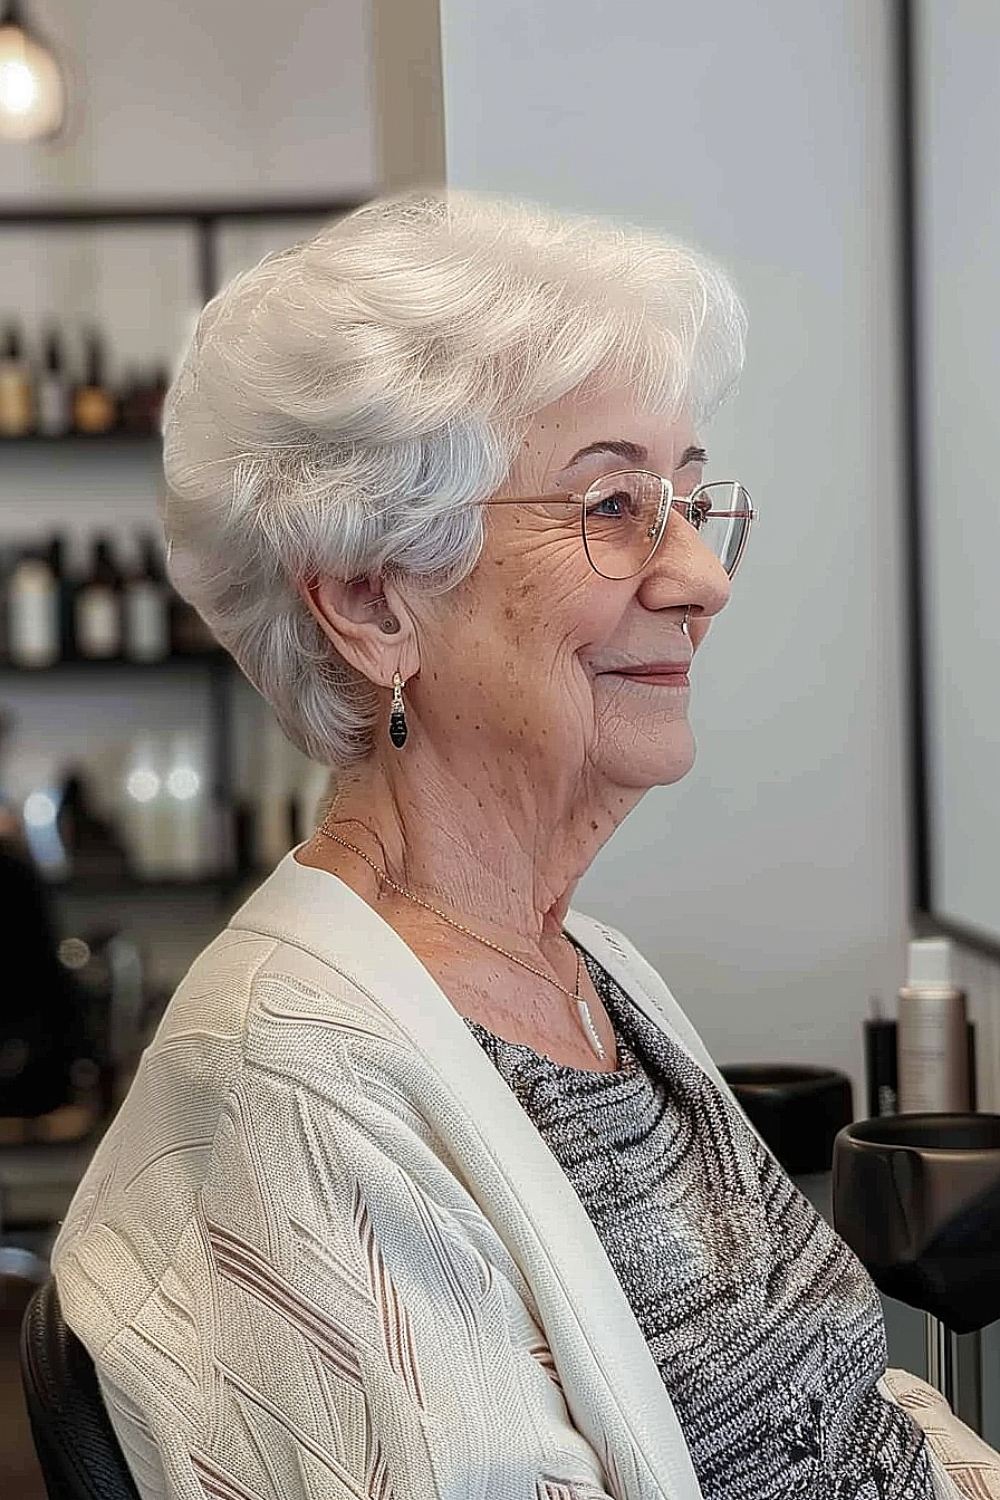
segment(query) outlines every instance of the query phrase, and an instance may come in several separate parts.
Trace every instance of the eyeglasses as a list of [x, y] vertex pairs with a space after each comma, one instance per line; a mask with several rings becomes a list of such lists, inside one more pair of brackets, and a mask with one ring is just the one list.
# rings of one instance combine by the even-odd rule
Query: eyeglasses
[[602, 577], [619, 581], [636, 575], [646, 567], [662, 541], [672, 510], [697, 532], [699, 539], [720, 561], [731, 579], [743, 557], [752, 521], [758, 516], [747, 490], [737, 481], [715, 481], [700, 485], [687, 497], [675, 497], [671, 480], [645, 470], [625, 470], [609, 474], [596, 481], [582, 494], [557, 494], [528, 497], [492, 498], [481, 503], [488, 505], [538, 503], [580, 506], [582, 540], [590, 565]]

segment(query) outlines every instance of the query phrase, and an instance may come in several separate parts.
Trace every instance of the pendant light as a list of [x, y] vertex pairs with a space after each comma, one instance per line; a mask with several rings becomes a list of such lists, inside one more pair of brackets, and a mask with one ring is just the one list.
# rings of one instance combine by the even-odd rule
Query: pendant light
[[65, 85], [56, 58], [39, 36], [28, 27], [23, 17], [21, 0], [0, 0], [0, 141], [21, 142], [49, 138], [57, 134], [63, 124], [65, 112]]

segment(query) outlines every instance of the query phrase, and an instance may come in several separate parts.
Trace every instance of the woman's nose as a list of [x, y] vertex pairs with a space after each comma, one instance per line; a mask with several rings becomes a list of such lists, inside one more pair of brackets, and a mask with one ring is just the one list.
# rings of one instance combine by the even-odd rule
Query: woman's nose
[[720, 559], [700, 537], [697, 529], [672, 508], [660, 544], [644, 571], [639, 592], [643, 603], [650, 608], [670, 607], [682, 602], [702, 616], [712, 616], [724, 608], [731, 594], [731, 582]]

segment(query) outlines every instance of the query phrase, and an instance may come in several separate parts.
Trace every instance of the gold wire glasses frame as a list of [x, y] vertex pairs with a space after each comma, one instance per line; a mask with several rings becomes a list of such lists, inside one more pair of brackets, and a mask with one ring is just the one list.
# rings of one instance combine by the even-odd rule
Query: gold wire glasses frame
[[[688, 496], [676, 497], [670, 480], [651, 471], [631, 469], [606, 474], [581, 493], [561, 493], [532, 496], [489, 498], [479, 503], [490, 506], [533, 503], [575, 505], [580, 507], [582, 541], [588, 560], [597, 574], [619, 581], [636, 576], [646, 567], [658, 549], [665, 533], [671, 511], [676, 511], [697, 533], [709, 520], [740, 521], [744, 523], [734, 557], [728, 565], [720, 558], [730, 579], [734, 577], [745, 551], [751, 526], [758, 514], [746, 489], [736, 481], [711, 481], [699, 486]], [[597, 549], [587, 528], [588, 505], [606, 504], [613, 496], [607, 493], [608, 486], [616, 480], [653, 480], [660, 493], [654, 496], [655, 516], [645, 528], [644, 536], [649, 545], [640, 564], [627, 573], [607, 573], [596, 563], [594, 554]], [[711, 492], [720, 493], [726, 489], [746, 502], [742, 510], [715, 509]]]

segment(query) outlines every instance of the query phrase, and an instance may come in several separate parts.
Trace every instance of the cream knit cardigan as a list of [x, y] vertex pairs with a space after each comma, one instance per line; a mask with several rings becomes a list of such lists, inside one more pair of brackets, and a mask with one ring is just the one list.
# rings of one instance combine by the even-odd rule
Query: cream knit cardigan
[[[144, 1500], [389, 1500], [699, 1500], [699, 1488], [672, 1403], [608, 1258], [568, 1179], [463, 1020], [410, 949], [350, 887], [289, 854], [190, 968], [143, 1058], [133, 1086], [87, 1170], [54, 1246], [53, 1267], [65, 1317], [93, 1356], [111, 1420]], [[656, 973], [620, 934], [574, 911], [565, 925], [639, 1005], [725, 1089], [699, 1038]], [[939, 1494], [955, 1500], [950, 1482], [936, 1463]]]

